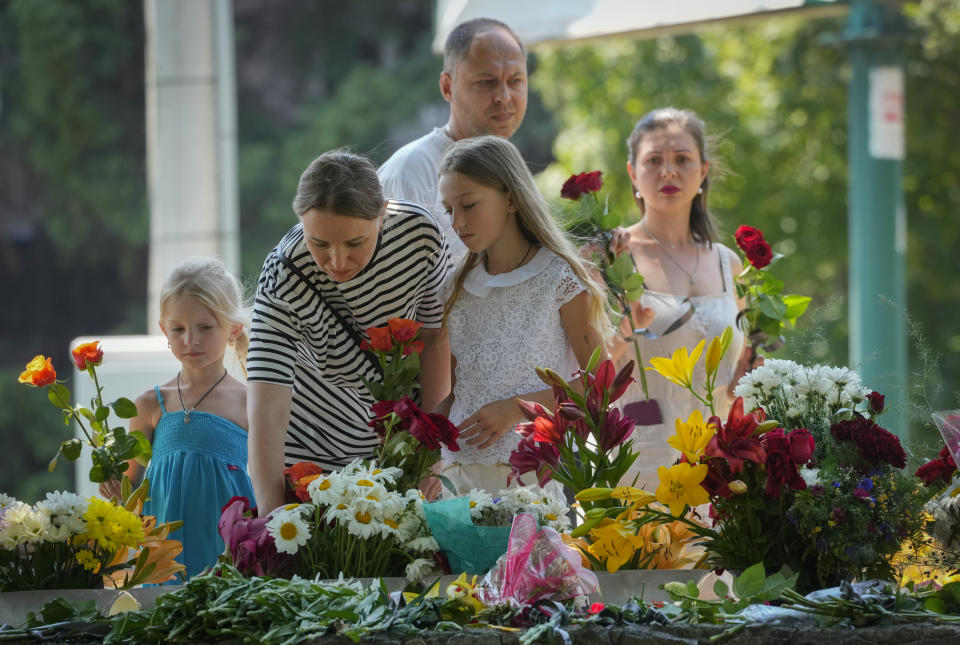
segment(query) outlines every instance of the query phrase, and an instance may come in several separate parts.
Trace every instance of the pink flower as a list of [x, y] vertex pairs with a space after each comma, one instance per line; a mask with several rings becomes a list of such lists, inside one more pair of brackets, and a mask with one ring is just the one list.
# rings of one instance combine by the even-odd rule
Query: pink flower
[[725, 459], [734, 475], [741, 471], [745, 460], [753, 461], [760, 464], [765, 463], [767, 457], [760, 440], [752, 435], [757, 426], [765, 420], [765, 413], [761, 408], [747, 414], [743, 414], [743, 398], [738, 396], [731, 408], [726, 425], [721, 424], [720, 418], [714, 416], [708, 420], [707, 425], [716, 431], [705, 449], [705, 454], [710, 457], [719, 457]]
[[511, 465], [511, 472], [508, 476], [508, 486], [514, 478], [523, 486], [521, 476], [529, 472], [536, 472], [538, 483], [542, 488], [552, 477], [552, 472], [559, 462], [559, 450], [555, 444], [546, 442], [536, 442], [531, 435], [521, 439], [516, 449], [512, 452], [509, 460]]

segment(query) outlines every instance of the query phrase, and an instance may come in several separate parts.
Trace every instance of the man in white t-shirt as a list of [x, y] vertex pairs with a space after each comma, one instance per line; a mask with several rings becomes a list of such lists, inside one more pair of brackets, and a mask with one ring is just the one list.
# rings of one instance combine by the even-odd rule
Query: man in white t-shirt
[[454, 141], [469, 137], [491, 134], [509, 138], [522, 123], [527, 103], [527, 81], [526, 50], [515, 33], [502, 22], [485, 17], [458, 24], [447, 38], [444, 49], [444, 66], [439, 82], [442, 95], [450, 105], [450, 115], [447, 124], [400, 148], [380, 167], [378, 174], [386, 197], [413, 201], [427, 208], [439, 222], [446, 236], [453, 261], [456, 265], [466, 253], [466, 248], [452, 229], [451, 219], [444, 211], [437, 191], [438, 169], [445, 152]]

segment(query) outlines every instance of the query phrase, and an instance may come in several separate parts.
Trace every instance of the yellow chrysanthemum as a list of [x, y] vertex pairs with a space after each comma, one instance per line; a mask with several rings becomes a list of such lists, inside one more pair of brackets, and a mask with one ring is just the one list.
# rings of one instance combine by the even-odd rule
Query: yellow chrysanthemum
[[676, 434], [670, 437], [667, 442], [670, 446], [684, 454], [688, 461], [694, 463], [698, 462], [706, 447], [715, 433], [714, 429], [706, 425], [699, 409], [695, 409], [689, 416], [686, 422], [679, 418], [675, 421]]
[[688, 389], [692, 387], [692, 377], [693, 369], [703, 350], [705, 341], [701, 340], [690, 354], [686, 347], [681, 347], [674, 351], [671, 358], [661, 357], [655, 357], [650, 360], [651, 367], [645, 368], [655, 371], [672, 382]]
[[88, 570], [95, 573], [99, 571], [101, 563], [89, 549], [82, 549], [76, 553], [76, 559], [78, 563]]
[[708, 467], [704, 463], [693, 466], [687, 463], [679, 463], [669, 468], [662, 466], [657, 469], [660, 482], [656, 492], [656, 500], [668, 506], [672, 515], [678, 516], [683, 512], [685, 504], [694, 507], [709, 502], [709, 496], [705, 489], [700, 485], [707, 475]]

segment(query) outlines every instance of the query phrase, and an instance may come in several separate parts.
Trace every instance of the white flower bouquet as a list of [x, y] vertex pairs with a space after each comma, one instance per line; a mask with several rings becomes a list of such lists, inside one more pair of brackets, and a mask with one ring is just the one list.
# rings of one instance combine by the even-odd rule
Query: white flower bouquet
[[96, 497], [85, 499], [69, 492], [53, 492], [32, 506], [0, 493], [0, 591], [103, 588], [105, 583], [117, 587], [128, 587], [146, 582], [160, 582], [173, 578], [175, 573], [184, 569], [172, 559], [183, 549], [181, 543], [165, 538], [174, 525], [155, 526], [153, 517], [143, 518], [128, 508]]
[[396, 468], [378, 468], [356, 460], [340, 471], [316, 476], [307, 487], [310, 503], [292, 504], [274, 511], [266, 525], [267, 532], [273, 538], [277, 552], [296, 555], [298, 559], [297, 573], [305, 577], [337, 578], [342, 574], [349, 577], [407, 576], [417, 580], [433, 560], [416, 556], [437, 551], [437, 544], [430, 534], [422, 509], [422, 496], [416, 489], [399, 492], [392, 489], [402, 472]]

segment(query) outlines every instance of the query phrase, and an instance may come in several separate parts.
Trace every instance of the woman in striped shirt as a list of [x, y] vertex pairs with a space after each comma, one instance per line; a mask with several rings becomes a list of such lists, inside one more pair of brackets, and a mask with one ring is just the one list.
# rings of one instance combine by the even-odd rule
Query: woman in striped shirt
[[283, 503], [283, 466], [309, 460], [328, 470], [341, 467], [357, 457], [371, 456], [379, 441], [368, 425], [372, 400], [361, 381], [381, 378], [375, 359], [358, 347], [366, 328], [384, 325], [389, 318], [409, 318], [424, 323], [419, 336], [425, 344], [421, 357], [421, 397], [424, 409], [432, 409], [449, 391], [449, 346], [440, 330], [443, 309], [440, 288], [450, 267], [449, 253], [439, 226], [423, 208], [410, 202], [385, 200], [372, 162], [344, 151], [331, 151], [316, 158], [302, 174], [292, 206], [300, 220], [265, 259], [255, 299], [248, 363], [249, 466], [255, 494], [263, 514]]

